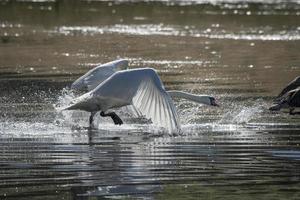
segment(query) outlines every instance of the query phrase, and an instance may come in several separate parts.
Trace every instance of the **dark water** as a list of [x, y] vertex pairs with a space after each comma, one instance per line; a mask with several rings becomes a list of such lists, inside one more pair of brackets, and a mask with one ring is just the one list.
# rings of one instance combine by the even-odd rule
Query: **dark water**
[[[300, 117], [287, 115], [287, 111], [272, 113], [266, 110], [281, 88], [300, 73], [300, 1], [233, 1], [227, 0], [185, 1], [14, 1], [0, 1], [0, 187], [0, 199], [185, 199], [300, 199]], [[175, 89], [202, 94], [212, 94], [222, 106], [215, 109], [175, 99], [182, 125], [182, 135], [170, 136], [157, 127], [146, 124], [121, 114], [126, 124], [120, 127], [112, 125], [111, 121], [97, 117], [99, 131], [86, 130], [88, 115], [82, 112], [68, 113], [58, 113], [52, 105], [66, 100], [65, 89], [72, 81], [92, 67], [119, 58], [130, 59], [130, 68], [150, 66], [158, 71], [167, 89]]]

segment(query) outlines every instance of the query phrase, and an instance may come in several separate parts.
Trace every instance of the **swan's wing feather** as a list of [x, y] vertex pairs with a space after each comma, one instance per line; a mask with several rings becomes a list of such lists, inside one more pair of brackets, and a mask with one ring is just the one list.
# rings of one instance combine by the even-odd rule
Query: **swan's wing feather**
[[83, 80], [83, 82], [87, 89], [87, 91], [90, 91], [96, 87], [104, 81], [109, 77], [115, 73], [115, 72], [112, 68], [104, 66], [105, 67], [100, 67], [96, 70], [95, 70], [87, 75]]
[[180, 129], [180, 125], [175, 107], [172, 100], [168, 94], [163, 87], [162, 83], [159, 78], [155, 71], [152, 72], [155, 72], [151, 74], [151, 79], [144, 78], [142, 82], [141, 82], [137, 91], [132, 99], [132, 103], [146, 118], [151, 119], [152, 123], [165, 128], [170, 132], [175, 132]]
[[146, 118], [151, 119], [152, 123], [159, 126], [166, 128], [170, 132], [175, 132], [179, 130], [180, 126], [176, 110], [172, 100], [166, 91], [154, 84], [149, 81], [144, 81], [140, 86], [136, 94], [132, 99], [132, 103]]
[[131, 105], [126, 106], [122, 107], [122, 111], [126, 113], [128, 113], [132, 116], [136, 118], [142, 118], [143, 116], [143, 114], [136, 108], [134, 107], [136, 106]]
[[128, 68], [128, 60], [122, 59], [103, 64], [92, 69], [82, 76], [77, 79], [71, 86], [71, 88], [76, 90], [83, 91], [85, 92], [90, 91], [96, 87], [116, 72], [120, 70], [123, 70]]
[[172, 100], [169, 95], [165, 90], [160, 79], [156, 72], [152, 69], [148, 68], [139, 69], [119, 71], [110, 77], [100, 85], [92, 91], [94, 96], [101, 96], [102, 99], [109, 99], [109, 102], [103, 110], [132, 104], [143, 116], [149, 119], [156, 125], [166, 128], [170, 132], [177, 132], [180, 128], [180, 126], [176, 110]]

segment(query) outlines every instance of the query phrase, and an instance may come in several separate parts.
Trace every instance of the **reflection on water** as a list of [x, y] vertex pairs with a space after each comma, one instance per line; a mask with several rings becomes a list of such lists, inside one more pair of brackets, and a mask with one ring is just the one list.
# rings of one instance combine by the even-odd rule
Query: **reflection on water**
[[[171, 191], [178, 193], [178, 198], [188, 197], [195, 198], [208, 195], [213, 191], [213, 196], [225, 195], [224, 199], [239, 198], [241, 189], [246, 198], [257, 197], [256, 190], [261, 192], [262, 197], [270, 195], [270, 199], [275, 195], [287, 198], [291, 194], [298, 191], [292, 188], [299, 186], [299, 166], [297, 149], [299, 144], [299, 127], [295, 130], [284, 129], [272, 131], [256, 125], [257, 131], [242, 127], [228, 128], [227, 126], [213, 127], [207, 125], [202, 127], [198, 127], [197, 132], [189, 133], [190, 127], [184, 128], [184, 135], [176, 137], [156, 136], [142, 132], [129, 132], [125, 130], [113, 131], [107, 130], [91, 132], [86, 131], [70, 132], [60, 129], [56, 133], [38, 128], [40, 133], [34, 133], [35, 127], [29, 127], [21, 134], [13, 136], [9, 133], [1, 135], [1, 158], [1, 193], [12, 198], [28, 197], [37, 197], [43, 193], [50, 199], [55, 197], [79, 199], [83, 197], [96, 196], [120, 196], [169, 198], [174, 197]], [[272, 189], [276, 194], [271, 195], [269, 189]]]
[[[299, 199], [300, 124], [298, 116], [289, 116], [286, 112], [272, 113], [266, 109], [272, 102], [272, 97], [278, 93], [283, 86], [299, 74], [300, 20], [300, 1], [247, 0], [143, 1], [26, 1], [0, 1], [0, 158], [0, 199], [93, 199], [97, 198], [186, 199]], [[94, 66], [118, 58], [127, 58], [130, 62], [130, 68], [149, 66], [157, 69], [167, 89], [177, 89], [200, 94], [212, 94], [222, 107], [214, 108], [198, 105], [182, 100], [175, 101], [182, 125], [182, 133], [176, 136], [169, 136], [161, 129], [141, 120], [130, 117], [124, 109], [118, 111], [126, 123], [122, 126], [116, 126], [108, 119], [97, 117], [98, 130], [87, 130], [88, 113], [82, 112], [56, 112], [55, 106], [71, 101], [66, 87], [79, 76]]]

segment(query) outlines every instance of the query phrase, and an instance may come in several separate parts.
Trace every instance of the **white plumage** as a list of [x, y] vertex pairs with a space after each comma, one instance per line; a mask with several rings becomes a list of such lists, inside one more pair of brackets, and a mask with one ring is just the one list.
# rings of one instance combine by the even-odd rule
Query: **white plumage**
[[128, 60], [124, 59], [119, 59], [121, 60], [112, 61], [96, 67], [92, 69], [82, 76], [77, 79], [71, 86], [71, 89], [83, 92], [87, 92], [90, 91], [95, 88], [109, 77], [116, 72], [120, 70], [124, 70], [128, 68]]
[[157, 73], [152, 68], [143, 68], [139, 69], [124, 70], [116, 72], [91, 91], [75, 99], [69, 107], [65, 108], [67, 110], [76, 110], [74, 109], [84, 110], [89, 112], [102, 111], [107, 111], [108, 109], [117, 108], [129, 105], [132, 105], [145, 117], [151, 120], [153, 124], [166, 128], [170, 132], [176, 132], [180, 129], [180, 125], [175, 107], [171, 98], [165, 90], [163, 85]]

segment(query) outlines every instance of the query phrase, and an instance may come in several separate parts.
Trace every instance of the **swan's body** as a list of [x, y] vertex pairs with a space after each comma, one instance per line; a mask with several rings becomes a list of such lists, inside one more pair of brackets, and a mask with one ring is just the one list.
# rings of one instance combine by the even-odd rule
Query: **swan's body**
[[133, 105], [145, 117], [152, 120], [151, 121], [155, 124], [166, 128], [169, 132], [176, 132], [180, 129], [180, 125], [175, 107], [172, 100], [169, 95], [165, 90], [160, 78], [154, 70], [149, 68], [144, 68], [138, 69], [120, 71], [115, 73], [110, 77], [94, 89], [87, 93], [77, 98], [72, 102], [74, 103], [65, 109], [67, 110], [84, 110], [92, 113], [96, 111], [101, 111], [105, 112], [110, 109], [117, 108], [129, 105]]
[[128, 60], [124, 59], [119, 59], [121, 60], [112, 61], [96, 67], [92, 69], [82, 76], [77, 79], [71, 86], [71, 89], [81, 92], [86, 92], [90, 91], [95, 88], [101, 83], [116, 72], [120, 70], [124, 70], [128, 68]]

